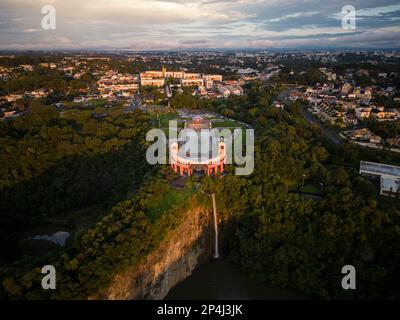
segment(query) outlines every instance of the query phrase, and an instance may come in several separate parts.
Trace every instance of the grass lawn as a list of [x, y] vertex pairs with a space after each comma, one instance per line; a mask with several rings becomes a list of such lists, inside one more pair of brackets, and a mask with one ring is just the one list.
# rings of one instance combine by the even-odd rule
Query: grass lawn
[[168, 192], [164, 194], [160, 200], [156, 202], [155, 206], [151, 207], [147, 212], [148, 217], [154, 221], [164, 213], [175, 205], [183, 201], [192, 194], [194, 193], [194, 189], [190, 188], [186, 188], [183, 190], [178, 190], [170, 188]]
[[[161, 128], [165, 132], [167, 139], [169, 136], [169, 121], [175, 120], [179, 118], [179, 114], [175, 112], [163, 113], [160, 114], [160, 119], [158, 119], [157, 114], [158, 113], [152, 112], [148, 114], [150, 114], [153, 124], [154, 128]], [[179, 122], [177, 124], [178, 129], [183, 129], [183, 123]]]
[[[171, 112], [167, 113], [159, 113], [160, 119], [161, 128], [165, 128], [169, 126], [169, 121], [177, 119], [179, 117], [178, 113], [174, 112]], [[157, 113], [155, 112], [149, 112], [150, 117], [157, 122], [157, 127], [158, 125], [158, 120]]]
[[[150, 117], [151, 117], [154, 128], [159, 128], [163, 129], [165, 133], [167, 138], [169, 137], [169, 121], [174, 120], [180, 119], [178, 112], [165, 112], [159, 114], [159, 120], [156, 112], [149, 112]], [[231, 120], [227, 120], [219, 118], [211, 118], [213, 128], [229, 128], [231, 129], [238, 128], [243, 130], [247, 127], [235, 121]], [[184, 124], [182, 121], [178, 121], [177, 126], [179, 130], [184, 128]], [[243, 132], [243, 140], [245, 143], [245, 132]]]
[[223, 128], [227, 127], [234, 128], [240, 128], [245, 129], [244, 126], [237, 122], [229, 120], [226, 120], [222, 121], [217, 121], [213, 122], [213, 127], [216, 128], [220, 127]]
[[[164, 114], [160, 115], [160, 119], [161, 125], [162, 128], [167, 127], [169, 127], [169, 121], [178, 119], [179, 115], [176, 113], [166, 113], [168, 114]], [[156, 118], [157, 120], [157, 117]]]

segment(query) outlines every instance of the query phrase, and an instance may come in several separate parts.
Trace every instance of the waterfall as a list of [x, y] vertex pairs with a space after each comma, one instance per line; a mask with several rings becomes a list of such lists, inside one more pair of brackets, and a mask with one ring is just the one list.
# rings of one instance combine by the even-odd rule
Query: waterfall
[[217, 259], [219, 258], [218, 241], [218, 224], [217, 215], [216, 202], [215, 193], [212, 194], [213, 209], [214, 221], [215, 239], [215, 247], [214, 258]]

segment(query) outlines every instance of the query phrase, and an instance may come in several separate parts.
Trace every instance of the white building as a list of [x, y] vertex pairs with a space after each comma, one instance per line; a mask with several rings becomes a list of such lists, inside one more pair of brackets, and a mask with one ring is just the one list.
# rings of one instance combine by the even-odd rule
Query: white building
[[165, 67], [160, 71], [147, 71], [140, 73], [141, 86], [154, 86], [161, 87], [165, 85], [165, 79], [171, 78], [176, 79], [180, 79], [182, 86], [191, 86], [206, 87], [208, 90], [214, 87], [215, 82], [222, 83], [222, 75], [214, 74], [189, 73], [182, 71], [167, 71]]
[[150, 86], [163, 87], [165, 84], [165, 80], [164, 78], [152, 79], [147, 79], [141, 78], [141, 86]]
[[353, 87], [352, 86], [350, 83], [345, 83], [342, 87], [341, 89], [341, 93], [345, 94], [349, 94], [352, 90]]
[[204, 80], [200, 78], [194, 78], [192, 79], [181, 79], [181, 85], [184, 86], [204, 86]]
[[379, 178], [380, 182], [380, 195], [396, 196], [400, 191], [400, 167], [398, 166], [389, 165], [377, 163], [361, 161], [360, 166], [360, 174], [377, 178]]
[[105, 91], [110, 91], [114, 92], [123, 91], [137, 91], [139, 87], [138, 82], [138, 77], [127, 74], [122, 74], [110, 72], [104, 76], [99, 79], [98, 84], [98, 90], [103, 93]]
[[203, 78], [205, 81], [209, 81], [209, 80], [218, 82], [222, 82], [222, 75], [204, 75]]
[[185, 73], [184, 75], [184, 79], [200, 79], [202, 78], [201, 74], [197, 73]]
[[229, 89], [227, 87], [220, 85], [218, 88], [218, 90], [221, 94], [222, 96], [223, 94], [224, 98], [228, 98], [229, 97], [231, 93]]

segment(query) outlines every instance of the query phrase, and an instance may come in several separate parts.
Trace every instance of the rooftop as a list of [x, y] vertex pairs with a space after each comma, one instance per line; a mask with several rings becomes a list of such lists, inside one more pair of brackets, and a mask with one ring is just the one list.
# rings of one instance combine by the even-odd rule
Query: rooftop
[[361, 161], [360, 166], [360, 172], [370, 173], [374, 173], [376, 174], [390, 176], [395, 177], [399, 177], [400, 179], [400, 167], [398, 166], [382, 164], [378, 163]]

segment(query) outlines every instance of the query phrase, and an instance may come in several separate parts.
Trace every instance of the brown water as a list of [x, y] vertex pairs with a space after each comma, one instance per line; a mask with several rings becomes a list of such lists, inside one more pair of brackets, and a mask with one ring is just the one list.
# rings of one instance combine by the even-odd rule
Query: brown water
[[222, 259], [217, 260], [211, 260], [198, 267], [189, 277], [172, 289], [165, 298], [167, 300], [257, 300], [299, 300], [310, 299], [300, 293], [289, 289], [284, 289], [274, 285], [257, 282], [249, 277], [230, 263]]

